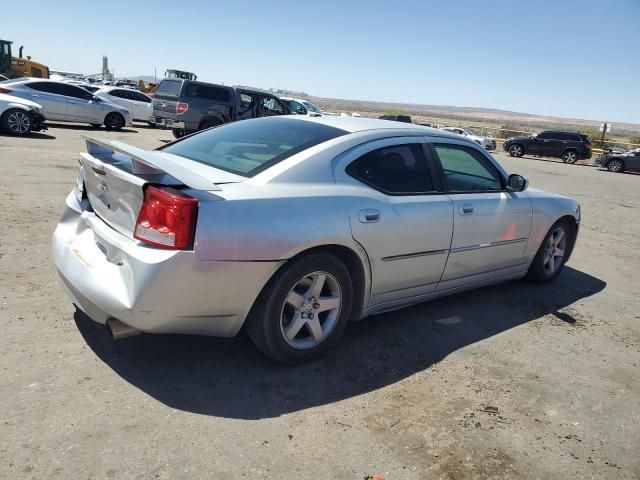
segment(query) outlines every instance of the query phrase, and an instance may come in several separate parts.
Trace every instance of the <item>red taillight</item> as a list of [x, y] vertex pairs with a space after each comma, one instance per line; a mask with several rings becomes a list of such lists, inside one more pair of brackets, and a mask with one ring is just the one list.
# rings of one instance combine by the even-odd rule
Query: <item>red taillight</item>
[[0, 93], [5, 94], [7, 94], [12, 92], [12, 90], [6, 88], [0, 87]]
[[189, 105], [188, 103], [178, 102], [177, 101], [176, 108], [176, 114], [180, 115], [188, 111]]
[[133, 237], [151, 245], [167, 249], [181, 250], [192, 249], [195, 229], [198, 201], [173, 188], [148, 186], [145, 190], [144, 200], [137, 219]]

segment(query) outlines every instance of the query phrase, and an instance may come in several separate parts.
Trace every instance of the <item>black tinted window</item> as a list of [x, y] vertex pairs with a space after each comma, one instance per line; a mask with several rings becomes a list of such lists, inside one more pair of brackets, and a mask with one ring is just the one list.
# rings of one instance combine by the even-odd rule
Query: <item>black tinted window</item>
[[111, 96], [119, 98], [128, 98], [126, 94], [129, 93], [121, 90], [113, 90], [108, 93]]
[[25, 85], [30, 88], [39, 91], [61, 95], [65, 95], [63, 87], [63, 84], [59, 83], [51, 82], [32, 82]]
[[402, 144], [381, 148], [370, 152], [351, 163], [346, 170], [348, 174], [376, 189], [392, 195], [405, 194], [417, 194], [434, 191], [434, 186], [425, 155], [421, 144]]
[[448, 190], [454, 192], [465, 192], [495, 190], [502, 190], [502, 185], [501, 176], [497, 170], [483, 154], [474, 149], [459, 145], [445, 144], [435, 144], [435, 149], [445, 175]]
[[543, 132], [539, 134], [538, 133], [537, 138], [542, 139], [549, 139], [553, 138], [552, 132]]
[[229, 89], [223, 87], [219, 87], [195, 83], [187, 84], [186, 91], [186, 95], [190, 97], [203, 98], [209, 100], [224, 102], [228, 102], [230, 99], [230, 94]]
[[151, 99], [145, 95], [141, 93], [133, 91], [130, 91], [129, 93], [132, 100], [148, 103], [151, 103]]
[[66, 95], [77, 98], [85, 100], [89, 100], [93, 99], [93, 94], [89, 92], [83, 88], [71, 85], [66, 85]]
[[242, 121], [203, 131], [160, 149], [161, 150], [240, 175], [251, 177], [262, 171], [299, 152], [347, 133], [346, 131], [325, 125], [282, 117], [273, 117]]

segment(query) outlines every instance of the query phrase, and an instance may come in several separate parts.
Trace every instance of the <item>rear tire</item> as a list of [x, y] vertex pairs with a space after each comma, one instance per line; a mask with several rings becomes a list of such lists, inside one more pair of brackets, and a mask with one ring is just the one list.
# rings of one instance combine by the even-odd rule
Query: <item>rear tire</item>
[[172, 129], [172, 133], [174, 137], [174, 138], [179, 139], [185, 136], [186, 132], [184, 130], [180, 129]]
[[349, 272], [343, 263], [332, 255], [316, 253], [298, 259], [283, 267], [265, 287], [256, 301], [247, 319], [247, 332], [252, 341], [259, 350], [277, 362], [294, 365], [310, 361], [324, 355], [335, 343], [343, 331], [350, 316], [353, 298], [353, 288]]
[[28, 134], [32, 129], [33, 125], [28, 113], [21, 109], [8, 109], [0, 118], [0, 126], [11, 134], [17, 136], [23, 136]]
[[510, 146], [508, 151], [509, 151], [510, 156], [515, 157], [522, 157], [524, 154], [524, 148], [519, 144], [514, 144]]
[[198, 131], [199, 131], [214, 127], [221, 125], [221, 122], [217, 120], [206, 120], [199, 125]]
[[108, 114], [105, 118], [105, 126], [107, 130], [119, 131], [124, 127], [125, 123], [125, 119], [121, 114], [114, 112]]
[[526, 278], [531, 281], [537, 283], [549, 283], [556, 279], [562, 270], [568, 254], [573, 245], [575, 232], [566, 220], [559, 220], [550, 229], [540, 246], [527, 273]]
[[608, 171], [616, 173], [620, 173], [624, 172], [625, 168], [624, 162], [622, 160], [618, 159], [612, 159], [607, 163], [606, 167]]
[[578, 158], [578, 153], [574, 150], [567, 150], [562, 154], [561, 158], [564, 163], [572, 164], [576, 163], [576, 162]]

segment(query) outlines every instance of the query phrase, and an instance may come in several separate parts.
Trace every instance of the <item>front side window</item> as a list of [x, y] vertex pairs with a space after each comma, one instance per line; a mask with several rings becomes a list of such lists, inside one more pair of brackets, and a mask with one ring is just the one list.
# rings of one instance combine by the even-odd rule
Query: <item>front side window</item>
[[351, 176], [376, 189], [391, 195], [403, 195], [427, 193], [435, 190], [434, 185], [422, 144], [402, 144], [382, 148], [374, 150], [357, 159], [347, 167], [346, 172]]
[[536, 138], [541, 139], [551, 139], [552, 137], [552, 132], [540, 132], [542, 133], [538, 134]]
[[63, 93], [62, 94], [67, 96], [81, 99], [86, 100], [90, 100], [93, 98], [93, 94], [82, 88], [71, 85], [63, 85]]
[[120, 98], [122, 99], [127, 98], [123, 92], [122, 90], [113, 90], [109, 92], [109, 95], [115, 97]]
[[263, 97], [263, 108], [266, 114], [271, 115], [281, 115], [285, 113], [283, 105], [279, 101], [273, 97]]
[[502, 182], [500, 173], [482, 154], [474, 149], [460, 145], [444, 144], [435, 144], [434, 147], [444, 173], [447, 187], [450, 192], [498, 191], [502, 189]]
[[274, 117], [248, 120], [229, 124], [193, 135], [160, 149], [160, 150], [187, 158], [219, 169], [247, 177], [251, 177], [293, 155], [324, 142], [346, 134], [344, 130], [316, 123], [300, 121], [285, 117]]

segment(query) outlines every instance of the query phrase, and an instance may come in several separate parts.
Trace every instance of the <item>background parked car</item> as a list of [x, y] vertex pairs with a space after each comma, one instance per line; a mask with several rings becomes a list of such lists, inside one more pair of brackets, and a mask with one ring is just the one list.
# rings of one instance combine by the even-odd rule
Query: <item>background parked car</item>
[[636, 148], [636, 149], [621, 153], [610, 153], [602, 155], [596, 160], [596, 164], [612, 172], [621, 173], [625, 171], [631, 171], [640, 172], [640, 148]]
[[579, 159], [588, 159], [592, 157], [591, 144], [589, 136], [570, 132], [548, 131], [544, 131], [536, 135], [530, 136], [518, 136], [507, 139], [503, 145], [504, 150], [508, 152], [512, 157], [520, 157], [525, 154], [560, 158], [566, 163], [574, 163]]
[[51, 120], [82, 123], [87, 123], [97, 127], [104, 124], [108, 130], [119, 130], [126, 126], [132, 126], [132, 115], [127, 109], [113, 103], [102, 100], [83, 88], [63, 82], [33, 78], [21, 78], [4, 82], [0, 86], [0, 93], [4, 93], [34, 101], [44, 107], [44, 115], [47, 120]]
[[139, 121], [153, 124], [154, 121], [153, 112], [152, 98], [141, 92], [126, 88], [106, 86], [95, 91], [94, 95], [108, 100], [127, 109], [131, 112], [134, 121]]
[[407, 123], [412, 123], [412, 118], [408, 115], [383, 115], [378, 118], [380, 119], [400, 122]]
[[496, 142], [494, 138], [482, 136], [471, 130], [472, 129], [457, 127], [442, 127], [442, 129], [450, 132], [455, 133], [475, 142], [487, 150], [496, 150]]
[[170, 128], [177, 139], [186, 134], [239, 120], [269, 116], [286, 115], [291, 113], [288, 107], [278, 98], [265, 92], [239, 87], [233, 87], [183, 79], [163, 79], [154, 93], [153, 104], [153, 112], [155, 124], [161, 127]]
[[[286, 97], [279, 97], [290, 109], [291, 113], [301, 115], [305, 115], [317, 117], [324, 116], [336, 116], [336, 113], [328, 112], [320, 107], [305, 99]], [[360, 116], [357, 114], [353, 113], [352, 116]]]
[[22, 136], [27, 134], [32, 131], [39, 131], [47, 128], [44, 125], [45, 119], [42, 106], [32, 101], [6, 94], [0, 93], [0, 128], [14, 135]]

